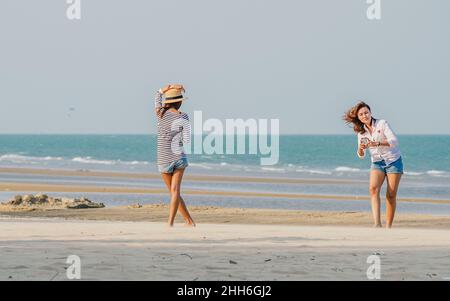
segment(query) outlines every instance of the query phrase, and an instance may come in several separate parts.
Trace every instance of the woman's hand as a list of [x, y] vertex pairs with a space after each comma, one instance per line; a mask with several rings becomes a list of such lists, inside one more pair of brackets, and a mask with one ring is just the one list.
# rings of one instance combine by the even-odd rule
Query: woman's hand
[[156, 108], [155, 109], [155, 113], [159, 118], [161, 116], [161, 112], [163, 107], [158, 107]]
[[368, 148], [369, 147], [370, 141], [367, 139], [362, 139], [359, 145], [359, 149], [363, 151], [364, 150]]
[[366, 145], [360, 145], [360, 147], [358, 149], [357, 153], [360, 158], [362, 158], [366, 155], [365, 154]]
[[373, 147], [378, 147], [382, 144], [379, 142], [370, 141], [367, 145], [368, 148]]

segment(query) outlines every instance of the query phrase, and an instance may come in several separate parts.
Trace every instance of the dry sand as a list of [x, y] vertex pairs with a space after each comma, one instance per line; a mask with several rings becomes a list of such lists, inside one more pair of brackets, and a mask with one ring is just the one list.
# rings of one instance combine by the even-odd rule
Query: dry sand
[[141, 222], [79, 221], [9, 218], [2, 217], [0, 221], [0, 280], [66, 280], [67, 256], [76, 254], [81, 260], [81, 280], [367, 280], [366, 272], [369, 267], [367, 257], [374, 254], [381, 258], [381, 280], [443, 280], [450, 276], [450, 231], [429, 229], [375, 229], [364, 227], [345, 227], [264, 225], [200, 224], [196, 229], [178, 225], [170, 229], [163, 223]]
[[166, 205], [147, 205], [140, 208], [123, 207], [92, 209], [37, 210], [26, 212], [3, 212], [0, 218], [0, 280], [67, 280], [66, 269], [69, 265], [66, 261], [69, 255], [78, 255], [81, 260], [81, 280], [367, 280], [368, 256], [376, 254], [381, 259], [381, 280], [448, 280], [450, 276], [450, 220], [446, 217], [418, 215], [399, 215], [394, 230], [370, 228], [370, 215], [366, 213], [346, 212], [313, 212], [282, 210], [242, 209], [207, 207], [192, 207], [191, 211], [198, 224], [196, 228], [185, 227], [179, 217], [174, 228], [167, 228], [166, 223], [168, 209]]

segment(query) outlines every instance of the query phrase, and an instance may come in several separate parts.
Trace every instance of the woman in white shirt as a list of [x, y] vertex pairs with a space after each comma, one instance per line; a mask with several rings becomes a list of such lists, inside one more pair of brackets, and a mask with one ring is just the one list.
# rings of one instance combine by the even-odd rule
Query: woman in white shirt
[[375, 227], [382, 227], [380, 212], [380, 194], [381, 188], [385, 179], [387, 180], [386, 201], [386, 227], [390, 228], [393, 222], [396, 208], [396, 198], [401, 177], [403, 173], [403, 166], [401, 154], [397, 138], [386, 121], [373, 118], [371, 112], [370, 106], [363, 102], [359, 102], [356, 106], [352, 107], [343, 117], [347, 124], [352, 124], [354, 130], [358, 136], [358, 147], [357, 154], [361, 159], [365, 157], [366, 149], [370, 152], [372, 162], [370, 176], [370, 185], [369, 189], [371, 198], [372, 210]]

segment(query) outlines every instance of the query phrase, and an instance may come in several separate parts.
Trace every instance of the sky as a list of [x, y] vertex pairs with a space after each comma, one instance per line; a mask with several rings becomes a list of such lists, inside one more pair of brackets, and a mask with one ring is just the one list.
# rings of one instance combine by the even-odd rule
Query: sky
[[381, 0], [381, 20], [368, 20], [366, 12], [369, 6], [365, 0], [223, 0], [219, 1], [203, 0], [81, 0], [81, 20], [69, 20], [65, 14], [69, 4], [64, 0], [1, 0], [0, 8], [0, 134], [28, 133], [33, 134], [137, 134], [156, 133], [156, 122], [153, 112], [153, 99], [156, 90], [167, 83], [183, 83], [189, 97], [181, 108], [192, 117], [194, 111], [202, 111], [203, 118], [234, 119], [279, 119], [281, 134], [352, 134], [351, 129], [344, 124], [341, 117], [345, 111], [359, 100], [364, 100], [371, 105], [374, 117], [387, 119], [397, 134], [450, 134], [450, 0]]

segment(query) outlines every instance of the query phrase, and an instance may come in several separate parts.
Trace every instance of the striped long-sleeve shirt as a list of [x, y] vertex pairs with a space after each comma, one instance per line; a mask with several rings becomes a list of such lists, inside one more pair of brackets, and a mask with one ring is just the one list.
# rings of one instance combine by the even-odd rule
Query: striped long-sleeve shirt
[[[176, 112], [166, 111], [162, 117], [157, 114], [157, 127], [158, 131], [157, 142], [157, 163], [158, 165], [170, 163], [172, 162], [186, 157], [184, 146], [190, 142], [191, 128], [188, 115], [183, 112]], [[162, 92], [158, 90], [155, 97], [155, 108], [158, 109], [162, 107]]]

